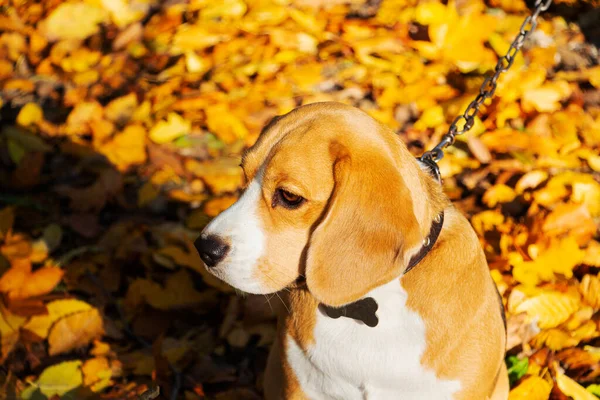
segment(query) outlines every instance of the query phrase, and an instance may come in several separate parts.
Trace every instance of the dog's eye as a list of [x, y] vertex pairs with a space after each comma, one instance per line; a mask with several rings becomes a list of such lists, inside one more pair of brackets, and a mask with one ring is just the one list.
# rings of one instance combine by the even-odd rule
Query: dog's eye
[[290, 209], [294, 209], [299, 207], [305, 200], [304, 198], [300, 196], [286, 190], [280, 188], [276, 190], [273, 200], [273, 207], [280, 204], [286, 208]]

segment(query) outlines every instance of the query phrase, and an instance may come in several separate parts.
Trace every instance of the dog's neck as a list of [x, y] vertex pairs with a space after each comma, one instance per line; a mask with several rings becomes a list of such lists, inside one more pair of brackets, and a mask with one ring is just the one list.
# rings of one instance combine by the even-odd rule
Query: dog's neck
[[[370, 327], [375, 327], [378, 323], [378, 318], [376, 314], [378, 307], [377, 302], [371, 297], [366, 297], [355, 302], [339, 307], [332, 307], [322, 304], [319, 305], [326, 315], [334, 319], [344, 317], [354, 319], [361, 322]], [[434, 246], [441, 232], [444, 221], [444, 212], [442, 211], [432, 222], [429, 234], [424, 240], [421, 248], [410, 260], [403, 274], [404, 275], [414, 268], [430, 251]]]

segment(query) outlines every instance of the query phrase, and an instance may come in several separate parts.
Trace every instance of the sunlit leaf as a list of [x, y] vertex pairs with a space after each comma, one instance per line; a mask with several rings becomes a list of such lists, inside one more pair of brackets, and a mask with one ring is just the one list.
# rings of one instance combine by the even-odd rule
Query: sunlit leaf
[[596, 276], [586, 274], [581, 281], [579, 288], [583, 296], [585, 302], [596, 309], [600, 308], [600, 275]]
[[42, 29], [46, 36], [50, 40], [75, 39], [84, 39], [98, 31], [98, 24], [106, 20], [106, 12], [102, 8], [95, 6], [90, 3], [78, 2], [62, 3], [42, 22], [43, 26]]
[[535, 376], [529, 376], [518, 385], [517, 387], [510, 391], [509, 400], [548, 400], [552, 389], [552, 385], [542, 378]]
[[557, 385], [564, 394], [571, 397], [574, 400], [598, 400], [595, 396], [580, 385], [577, 382], [570, 378], [560, 371], [556, 374], [556, 381]]
[[21, 398], [25, 400], [35, 399], [35, 392], [38, 391], [49, 398], [56, 395], [61, 396], [83, 384], [83, 379], [81, 370], [82, 362], [78, 360], [73, 361], [67, 361], [47, 367], [40, 375], [34, 384], [21, 393]]
[[530, 299], [526, 300], [517, 307], [517, 312], [526, 312], [531, 319], [537, 321], [539, 327], [543, 329], [555, 327], [566, 321], [578, 307], [580, 303], [576, 297], [555, 292], [543, 293]]
[[41, 338], [46, 338], [48, 335], [50, 327], [58, 320], [63, 317], [72, 314], [89, 310], [91, 310], [91, 306], [85, 302], [75, 299], [64, 299], [53, 301], [47, 304], [48, 315], [34, 316], [22, 327], [34, 333]]
[[23, 126], [27, 126], [35, 124], [39, 122], [43, 119], [43, 112], [41, 108], [38, 104], [32, 103], [27, 103], [19, 112], [16, 120], [19, 125]]
[[178, 113], [170, 113], [168, 116], [166, 121], [160, 121], [150, 130], [149, 135], [150, 139], [156, 143], [161, 144], [170, 142], [179, 137], [190, 132], [191, 126], [190, 122], [185, 120]]

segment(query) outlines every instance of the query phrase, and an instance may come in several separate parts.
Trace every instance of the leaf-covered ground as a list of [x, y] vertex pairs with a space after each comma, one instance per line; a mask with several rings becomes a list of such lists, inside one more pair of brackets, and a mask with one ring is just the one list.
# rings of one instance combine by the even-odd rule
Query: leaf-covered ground
[[[161, 398], [260, 399], [262, 370], [274, 332], [273, 308], [280, 301], [277, 297], [240, 296], [206, 274], [191, 243], [203, 226], [235, 200], [242, 181], [239, 153], [254, 142], [262, 126], [272, 117], [313, 101], [334, 100], [354, 104], [397, 131], [415, 155], [433, 146], [476, 93], [485, 76], [508, 47], [529, 9], [522, 0], [377, 1], [313, 0], [127, 0], [43, 1], [4, 0], [0, 8], [0, 399], [155, 398], [159, 388]], [[600, 86], [598, 1], [562, 1], [547, 13], [510, 70], [500, 79], [496, 95], [468, 135], [463, 136], [440, 163], [446, 192], [471, 221], [480, 238], [507, 309], [512, 399], [593, 399], [600, 395], [600, 239]]]

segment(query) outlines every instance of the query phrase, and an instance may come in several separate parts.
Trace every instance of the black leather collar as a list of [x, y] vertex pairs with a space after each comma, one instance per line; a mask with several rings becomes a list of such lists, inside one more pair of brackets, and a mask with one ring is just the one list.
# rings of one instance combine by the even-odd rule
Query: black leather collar
[[[319, 305], [326, 315], [334, 319], [341, 317], [345, 317], [361, 321], [366, 325], [370, 327], [375, 327], [378, 323], [378, 319], [376, 312], [379, 306], [372, 297], [368, 297], [340, 307], [333, 307], [322, 304]], [[444, 221], [444, 210], [433, 221], [428, 235], [424, 241], [421, 250], [411, 258], [406, 269], [403, 273], [403, 275], [407, 273], [417, 265], [430, 251], [434, 246], [442, 230]]]

